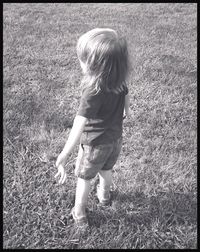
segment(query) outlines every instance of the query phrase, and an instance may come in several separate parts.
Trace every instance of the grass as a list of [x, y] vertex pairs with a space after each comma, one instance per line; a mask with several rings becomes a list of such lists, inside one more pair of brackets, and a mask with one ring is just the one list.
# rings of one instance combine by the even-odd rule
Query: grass
[[[4, 165], [3, 180], [3, 248], [25, 248], [42, 249], [46, 248], [85, 249], [97, 248], [180, 249], [197, 249], [197, 203], [196, 199], [197, 185], [197, 107], [197, 66], [196, 62], [197, 52], [197, 5], [193, 3], [127, 3], [107, 4], [93, 3], [3, 3], [3, 98], [4, 119], [3, 123], [4, 137], [3, 161]], [[56, 172], [55, 160], [62, 149], [73, 122], [80, 96], [79, 84], [81, 77], [81, 71], [76, 55], [75, 46], [79, 36], [93, 27], [109, 27], [115, 29], [127, 38], [132, 64], [132, 70], [129, 82], [129, 88], [131, 99], [132, 118], [124, 122], [124, 141], [121, 155], [113, 171], [112, 205], [106, 208], [98, 208], [95, 194], [98, 177], [93, 182], [88, 204], [90, 228], [83, 233], [78, 232], [69, 214], [74, 202], [76, 181], [73, 171], [73, 164], [77, 154], [77, 149], [72, 153], [67, 169], [67, 182], [59, 187], [54, 178]]]

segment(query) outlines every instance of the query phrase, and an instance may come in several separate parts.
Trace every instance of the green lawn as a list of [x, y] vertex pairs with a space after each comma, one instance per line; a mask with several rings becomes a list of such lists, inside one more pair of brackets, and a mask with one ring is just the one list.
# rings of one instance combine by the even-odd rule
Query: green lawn
[[[192, 3], [83, 3], [3, 3], [3, 107], [4, 111], [3, 132], [4, 147], [3, 152], [3, 248], [31, 248], [35, 249], [68, 248], [98, 248], [193, 249], [197, 247], [197, 66], [197, 4]], [[106, 208], [98, 207], [95, 194], [97, 177], [93, 182], [88, 204], [90, 228], [81, 234], [76, 228], [69, 214], [74, 203], [76, 180], [73, 171], [73, 166], [77, 153], [77, 147], [71, 156], [67, 168], [67, 181], [59, 186], [54, 178], [56, 172], [55, 161], [63, 147], [71, 127], [79, 103], [81, 72], [75, 49], [78, 37], [94, 27], [111, 27], [127, 38], [132, 66], [129, 87], [131, 99], [132, 118], [124, 122], [124, 141], [121, 155], [113, 171], [112, 205]]]

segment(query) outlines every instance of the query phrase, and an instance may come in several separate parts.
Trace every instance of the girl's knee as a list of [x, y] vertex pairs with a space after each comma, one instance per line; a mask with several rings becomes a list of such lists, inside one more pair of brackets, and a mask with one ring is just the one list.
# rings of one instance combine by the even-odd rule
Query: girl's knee
[[99, 173], [102, 177], [111, 175], [112, 174], [112, 170], [100, 170]]

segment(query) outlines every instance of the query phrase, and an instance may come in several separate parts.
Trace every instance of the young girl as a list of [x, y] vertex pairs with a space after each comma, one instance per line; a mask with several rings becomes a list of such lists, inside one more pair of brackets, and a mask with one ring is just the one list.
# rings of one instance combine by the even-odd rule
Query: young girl
[[128, 89], [126, 83], [129, 68], [129, 64], [127, 46], [125, 39], [119, 37], [115, 30], [104, 28], [96, 28], [86, 33], [79, 38], [77, 45], [77, 53], [83, 73], [82, 85], [82, 95], [77, 113], [70, 133], [67, 141], [62, 151], [58, 157], [56, 163], [58, 171], [55, 177], [60, 176], [59, 183], [64, 183], [66, 177], [66, 173], [64, 167], [70, 154], [80, 140], [79, 150], [74, 174], [78, 177], [76, 189], [75, 205], [71, 212], [77, 226], [81, 226], [87, 223], [86, 209], [88, 196], [90, 189], [90, 182], [98, 173], [99, 177], [99, 184], [97, 188], [97, 196], [101, 204], [108, 204], [110, 200], [110, 187], [112, 183], [112, 169], [116, 162], [120, 152], [122, 144], [122, 131], [123, 117], [129, 115], [129, 102]]

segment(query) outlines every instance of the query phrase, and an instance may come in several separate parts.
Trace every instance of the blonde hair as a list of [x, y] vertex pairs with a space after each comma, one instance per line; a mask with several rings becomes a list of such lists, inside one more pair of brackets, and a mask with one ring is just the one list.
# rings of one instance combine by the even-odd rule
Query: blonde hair
[[126, 86], [126, 80], [129, 70], [129, 63], [127, 45], [125, 38], [120, 38], [117, 33], [113, 30], [108, 28], [97, 28], [89, 31], [81, 36], [78, 41], [77, 46], [77, 54], [80, 62], [84, 63], [86, 67], [83, 78], [81, 84], [83, 89], [87, 87], [91, 88], [91, 91], [96, 91], [96, 93], [102, 91], [118, 93], [124, 90], [124, 86]]

